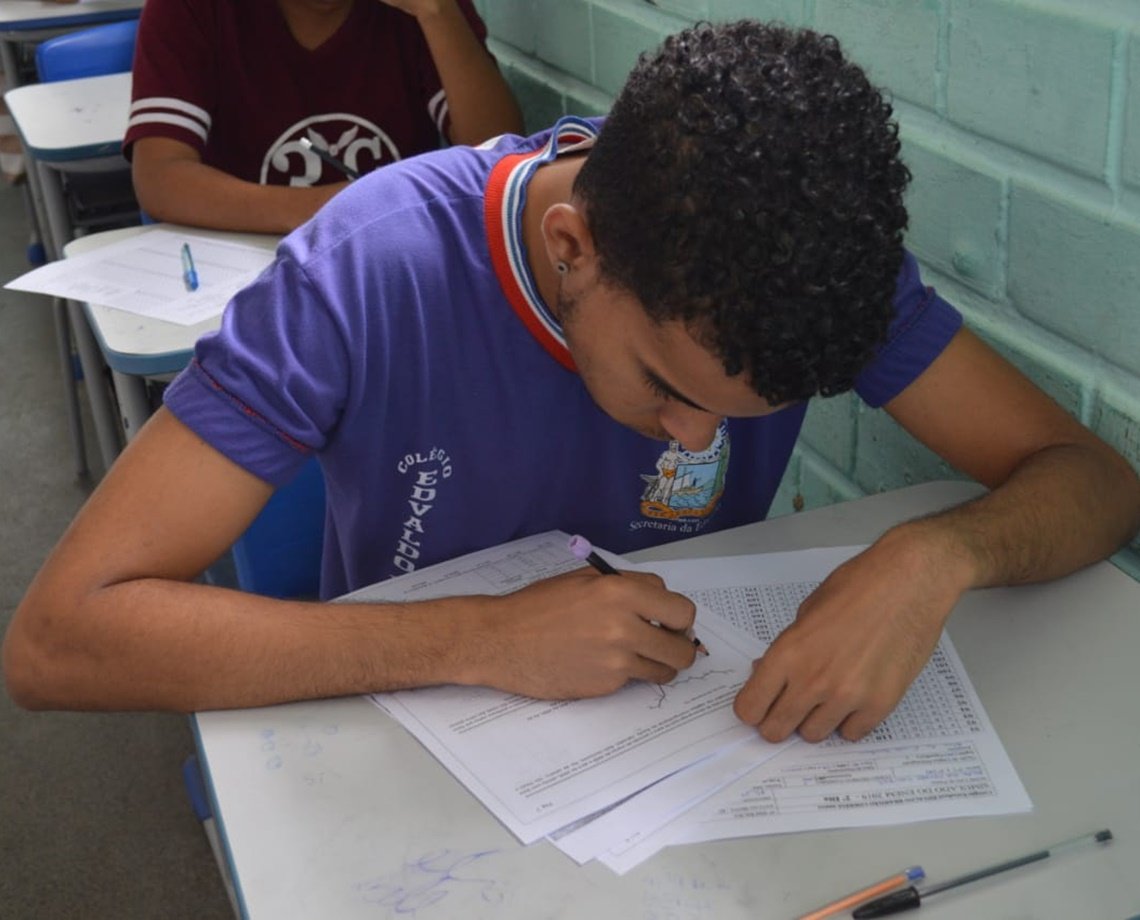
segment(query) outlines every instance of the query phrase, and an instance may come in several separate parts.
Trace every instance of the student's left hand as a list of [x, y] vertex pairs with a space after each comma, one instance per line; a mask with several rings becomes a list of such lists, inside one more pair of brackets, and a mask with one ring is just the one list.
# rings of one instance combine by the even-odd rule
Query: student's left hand
[[819, 741], [836, 729], [849, 740], [862, 737], [889, 715], [933, 652], [947, 617], [962, 594], [970, 588], [1047, 581], [1104, 558], [1129, 540], [1140, 525], [1140, 481], [1127, 462], [974, 335], [963, 327], [925, 372], [884, 407], [908, 433], [952, 466], [992, 490], [973, 501], [890, 530], [871, 547], [836, 570], [801, 606], [795, 622], [772, 644], [737, 697], [736, 713], [770, 740], [781, 740], [797, 730], [806, 740]]
[[893, 530], [868, 549], [839, 567], [802, 603], [795, 620], [754, 664], [752, 675], [737, 697], [734, 710], [744, 722], [757, 725], [763, 737], [776, 743], [796, 731], [807, 741], [820, 741], [836, 729], [848, 740], [860, 739], [889, 715], [934, 651], [944, 623], [969, 580], [935, 548], [938, 542], [929, 540], [930, 524], [917, 523]]

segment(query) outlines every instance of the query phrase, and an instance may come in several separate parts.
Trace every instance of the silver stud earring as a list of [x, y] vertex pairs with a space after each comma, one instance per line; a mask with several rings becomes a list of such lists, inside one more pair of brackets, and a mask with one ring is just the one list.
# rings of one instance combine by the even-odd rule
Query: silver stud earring
[[562, 275], [566, 275], [569, 271], [569, 267], [567, 263], [561, 260], [557, 262], [556, 267], [557, 272]]

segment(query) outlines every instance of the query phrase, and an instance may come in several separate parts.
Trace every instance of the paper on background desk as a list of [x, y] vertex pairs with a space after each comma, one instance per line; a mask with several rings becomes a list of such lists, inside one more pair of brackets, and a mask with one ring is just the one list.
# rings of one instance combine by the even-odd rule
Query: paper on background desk
[[[5, 288], [49, 295], [104, 306], [188, 326], [219, 315], [236, 292], [254, 280], [273, 259], [274, 252], [259, 247], [155, 227], [94, 250], [49, 263], [8, 282]], [[189, 242], [200, 285], [195, 291], [187, 291], [182, 276], [181, 247]]]
[[[634, 681], [615, 693], [596, 699], [541, 701], [488, 688], [445, 686], [374, 695], [370, 698], [403, 724], [523, 842], [527, 844], [612, 804], [754, 732], [732, 714], [732, 701], [751, 671], [751, 663], [758, 650], [756, 642], [724, 621], [698, 619], [696, 629], [710, 653], [666, 686]], [[583, 565], [568, 552], [566, 533], [551, 532], [472, 554], [352, 594], [346, 600], [418, 600], [457, 594], [503, 594], [529, 583]]]
[[[613, 845], [596, 858], [622, 874], [670, 844], [830, 828], [887, 825], [942, 818], [1017, 813], [1031, 810], [1032, 804], [947, 635], [943, 634], [933, 656], [890, 717], [862, 741], [854, 743], [834, 737], [814, 746], [800, 740], [650, 834], [628, 835], [629, 845]], [[713, 559], [685, 560], [653, 566], [669, 585], [760, 640], [765, 647], [791, 622], [800, 603], [829, 572], [863, 547], [852, 547]], [[631, 808], [636, 798], [620, 807]]]

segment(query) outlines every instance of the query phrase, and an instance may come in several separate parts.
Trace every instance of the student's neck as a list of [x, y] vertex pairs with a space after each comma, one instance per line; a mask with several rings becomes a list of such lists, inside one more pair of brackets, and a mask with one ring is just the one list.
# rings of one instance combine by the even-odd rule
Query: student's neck
[[566, 203], [571, 200], [573, 183], [585, 159], [584, 155], [567, 155], [559, 158], [538, 168], [528, 183], [526, 201], [523, 213], [523, 239], [527, 261], [543, 301], [558, 316], [557, 297], [559, 278], [548, 257], [541, 227], [544, 214], [553, 204]]
[[319, 47], [335, 34], [348, 17], [355, 0], [291, 0], [277, 0], [279, 8], [294, 39], [304, 48], [311, 51]]

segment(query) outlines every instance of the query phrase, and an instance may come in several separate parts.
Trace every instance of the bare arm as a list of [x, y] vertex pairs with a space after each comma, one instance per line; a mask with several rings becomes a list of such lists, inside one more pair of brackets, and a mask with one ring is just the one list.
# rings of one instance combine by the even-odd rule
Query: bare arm
[[544, 582], [504, 598], [468, 597], [405, 605], [331, 605], [274, 600], [189, 582], [229, 546], [268, 499], [271, 488], [209, 447], [165, 410], [160, 410], [128, 447], [64, 535], [23, 598], [4, 641], [3, 664], [10, 694], [19, 704], [33, 708], [194, 710], [246, 706], [449, 682], [487, 685], [539, 697], [591, 696], [611, 692], [633, 678], [666, 681], [693, 661], [693, 648], [685, 637], [650, 625], [652, 618], [681, 631], [693, 623], [693, 605], [650, 576], [605, 578], [588, 569]]
[[245, 181], [203, 163], [197, 151], [183, 142], [161, 137], [145, 137], [134, 143], [132, 155], [132, 179], [140, 205], [151, 218], [185, 225], [227, 230], [284, 234], [303, 223], [348, 182], [311, 187], [271, 186]]
[[447, 97], [450, 116], [449, 141], [458, 144], [476, 144], [502, 133], [522, 133], [523, 125], [520, 110], [509, 88], [492, 59], [475, 36], [462, 12], [453, 0], [381, 0], [416, 17], [423, 32]]
[[886, 407], [909, 432], [957, 467], [991, 488], [990, 494], [946, 512], [893, 528], [863, 553], [836, 570], [802, 606], [795, 621], [760, 660], [736, 704], [738, 714], [773, 741], [798, 730], [808, 740], [820, 740], [837, 727], [848, 738], [860, 738], [888, 715], [926, 662], [956, 601], [970, 588], [1055, 579], [1108, 556], [1140, 528], [1140, 480], [1120, 456], [1072, 418], [972, 334], [963, 330], [925, 373]]

